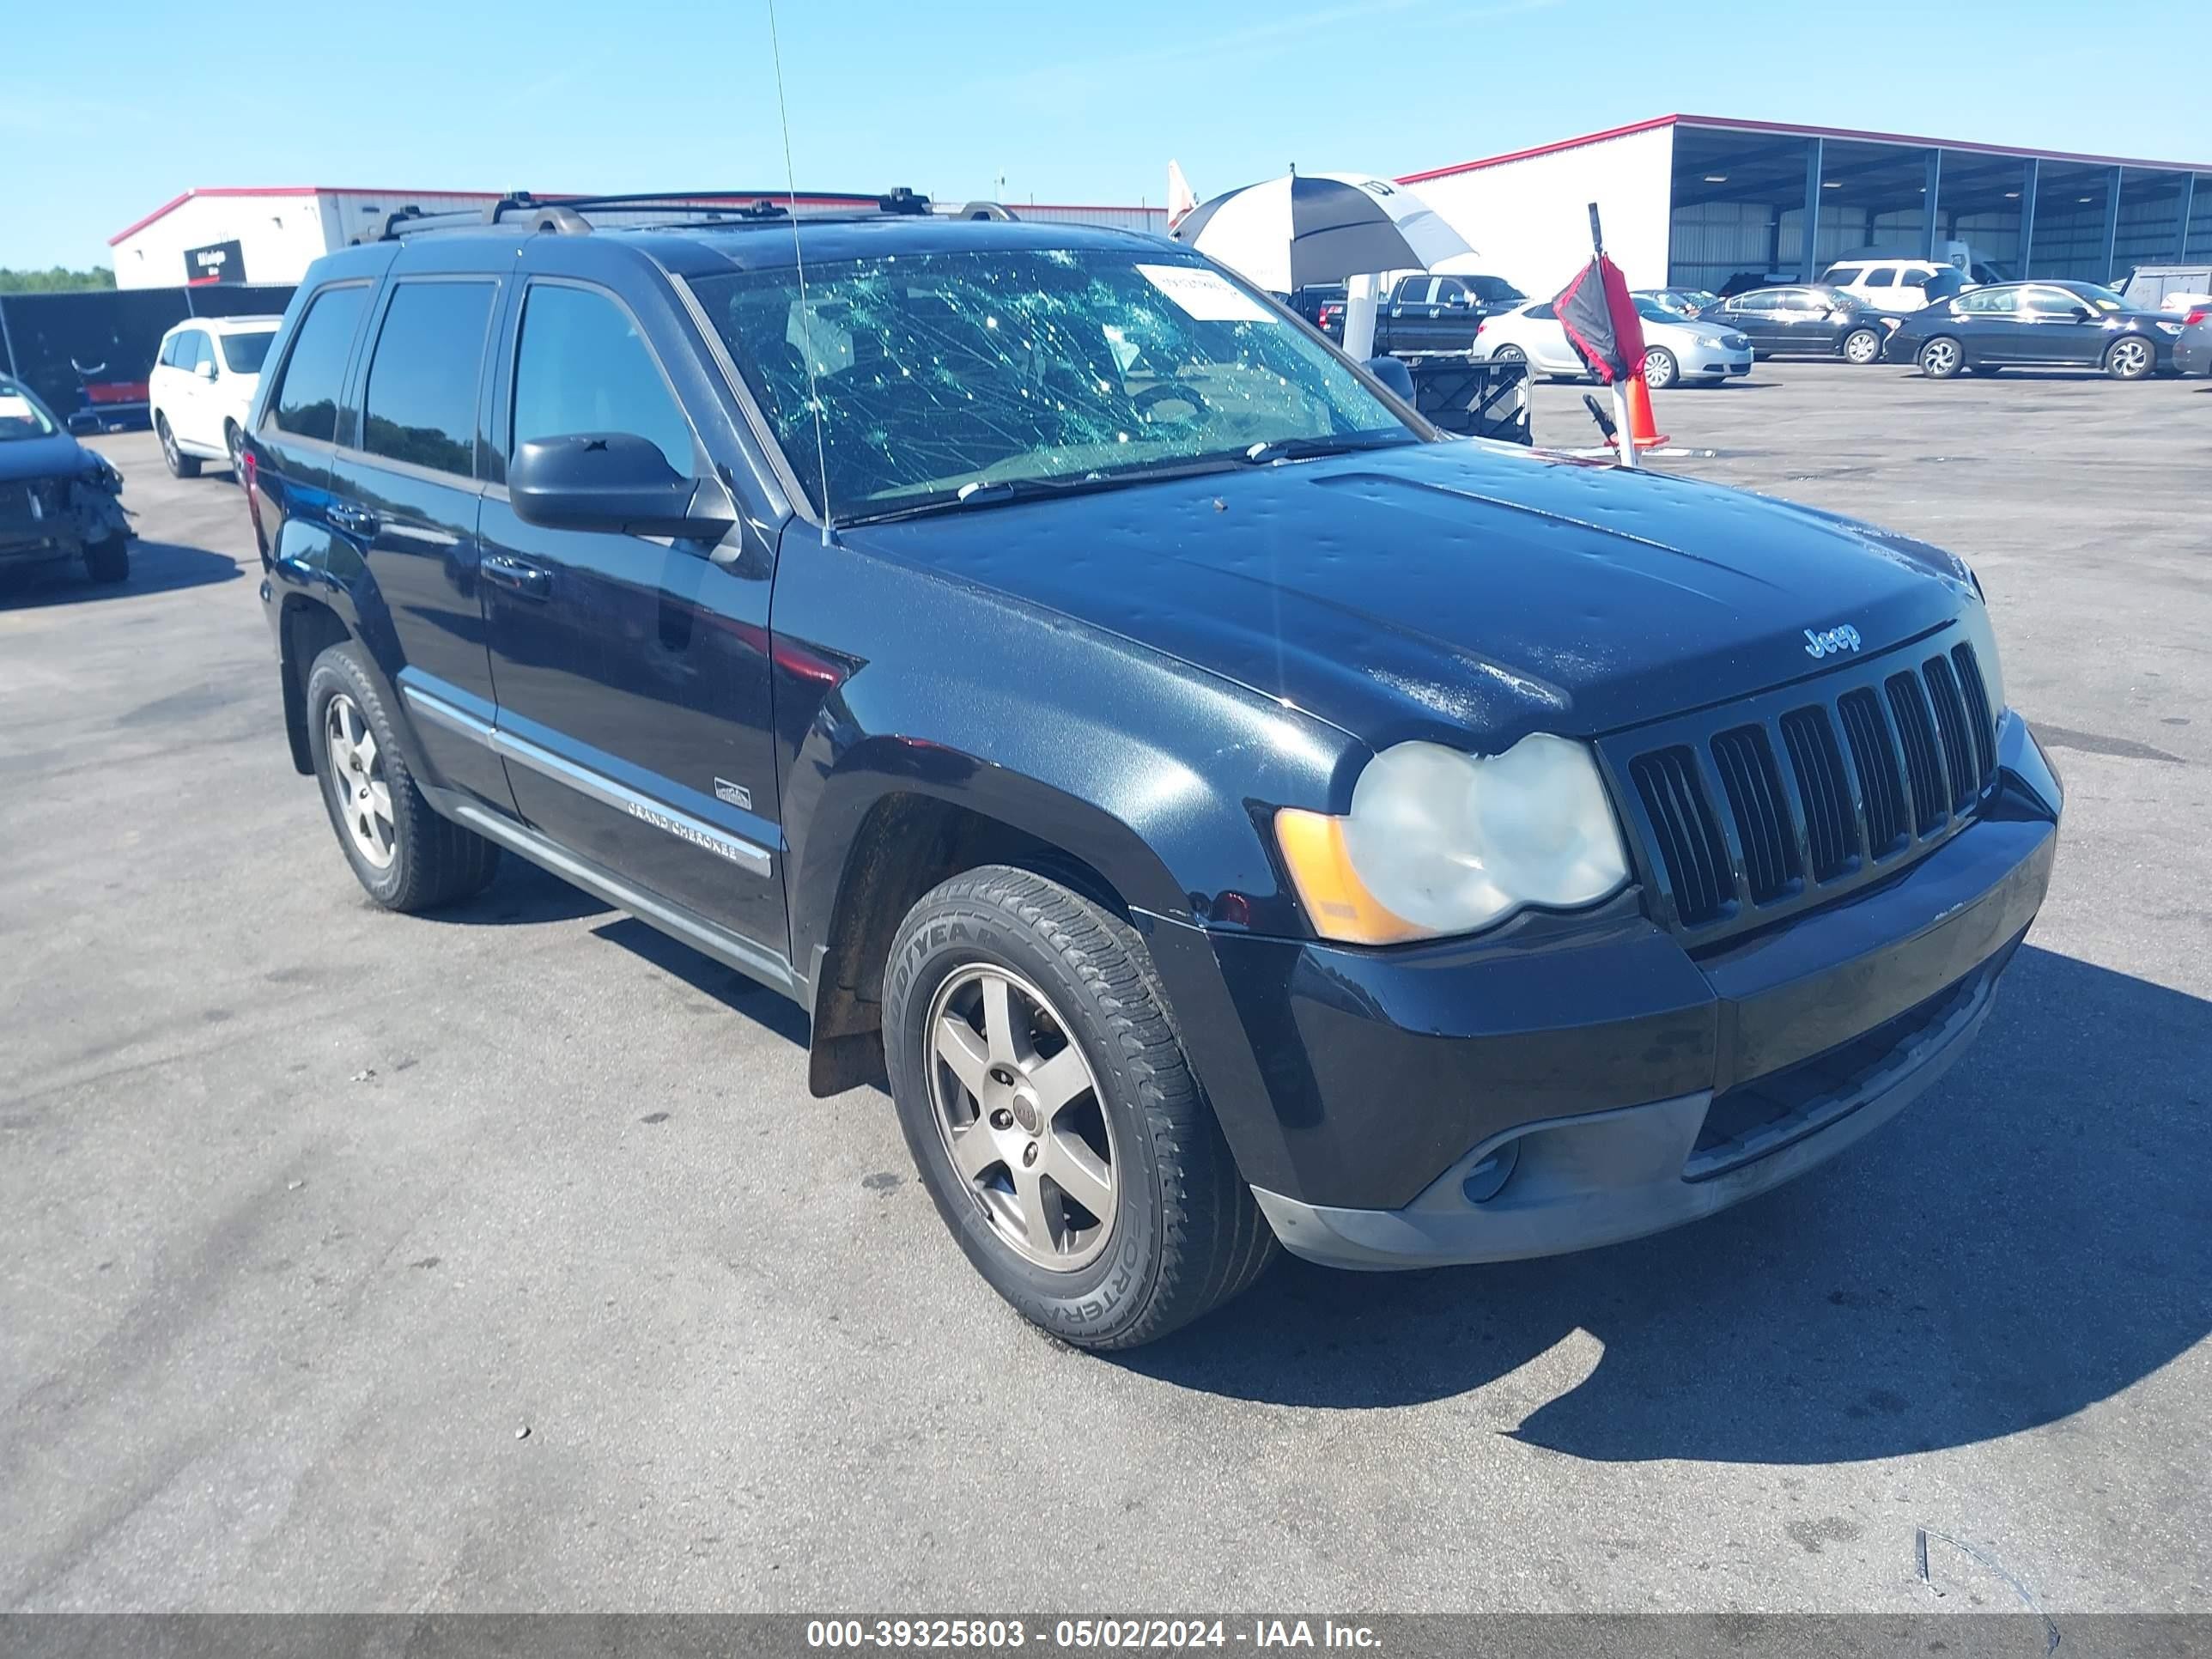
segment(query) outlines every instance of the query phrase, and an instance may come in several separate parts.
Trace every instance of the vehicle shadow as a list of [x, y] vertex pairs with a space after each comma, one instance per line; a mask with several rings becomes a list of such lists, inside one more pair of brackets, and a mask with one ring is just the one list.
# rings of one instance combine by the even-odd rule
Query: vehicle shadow
[[1560, 1259], [1403, 1275], [1340, 1274], [1288, 1261], [1235, 1305], [1160, 1344], [1115, 1358], [1134, 1371], [1196, 1390], [1284, 1405], [1343, 1409], [1386, 1407], [1467, 1394], [1504, 1377], [1580, 1329], [1604, 1349], [1589, 1376], [1501, 1432], [1587, 1460], [1814, 1462], [1874, 1458], [1978, 1442], [2056, 1421], [2127, 1388], [2212, 1331], [2212, 1145], [2202, 1130], [2212, 1095], [2212, 1003], [2039, 949], [2021, 950], [1977, 1045], [1937, 1090], [1838, 1162], [1723, 1215], [1644, 1242]]
[[810, 1039], [810, 1018], [795, 1002], [635, 918], [619, 915], [592, 931], [593, 937], [617, 945], [787, 1042], [805, 1048]]
[[82, 563], [74, 558], [0, 570], [0, 608], [22, 610], [171, 592], [234, 580], [245, 574], [246, 568], [228, 555], [191, 545], [142, 540], [132, 544], [131, 574], [126, 581], [111, 586], [88, 581]]
[[427, 913], [425, 919], [471, 927], [527, 925], [613, 914], [612, 906], [525, 859], [510, 854], [503, 856], [490, 886], [458, 904]]

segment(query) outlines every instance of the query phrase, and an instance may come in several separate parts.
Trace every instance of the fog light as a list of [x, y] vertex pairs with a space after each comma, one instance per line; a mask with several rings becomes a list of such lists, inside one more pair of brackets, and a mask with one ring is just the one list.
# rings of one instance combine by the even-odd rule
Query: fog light
[[1507, 1182], [1517, 1165], [1518, 1140], [1507, 1143], [1491, 1152], [1472, 1168], [1463, 1180], [1462, 1191], [1470, 1204], [1480, 1204], [1495, 1196]]

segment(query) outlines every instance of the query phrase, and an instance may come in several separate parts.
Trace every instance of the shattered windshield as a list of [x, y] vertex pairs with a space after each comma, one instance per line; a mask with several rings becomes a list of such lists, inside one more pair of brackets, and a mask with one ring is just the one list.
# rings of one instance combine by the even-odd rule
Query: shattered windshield
[[811, 499], [839, 521], [966, 499], [989, 486], [1060, 485], [1317, 449], [1419, 441], [1338, 356], [1212, 268], [1170, 252], [990, 249], [808, 264], [802, 301], [796, 270], [786, 268], [697, 278], [692, 283]]

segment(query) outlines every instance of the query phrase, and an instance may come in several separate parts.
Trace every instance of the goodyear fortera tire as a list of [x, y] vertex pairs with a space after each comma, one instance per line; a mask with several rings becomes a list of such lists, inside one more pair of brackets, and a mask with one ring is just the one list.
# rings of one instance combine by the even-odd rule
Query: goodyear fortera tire
[[977, 1272], [1026, 1319], [1073, 1346], [1098, 1350], [1134, 1347], [1185, 1325], [1249, 1286], [1273, 1260], [1276, 1246], [1191, 1072], [1146, 950], [1133, 930], [1109, 912], [1042, 876], [989, 865], [951, 878], [922, 897], [902, 922], [885, 969], [884, 1030], [887, 1067], [903, 1134], [939, 1212]]
[[375, 679], [364, 665], [358, 647], [349, 641], [326, 647], [313, 661], [306, 691], [309, 738], [319, 786], [340, 846], [365, 891], [381, 907], [405, 913], [423, 911], [471, 896], [489, 884], [497, 867], [499, 848], [433, 811], [420, 792], [404, 757]]

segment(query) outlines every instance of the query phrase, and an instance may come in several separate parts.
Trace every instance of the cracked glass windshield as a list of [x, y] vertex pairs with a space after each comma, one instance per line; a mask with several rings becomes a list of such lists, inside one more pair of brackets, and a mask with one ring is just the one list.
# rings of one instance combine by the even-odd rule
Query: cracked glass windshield
[[803, 301], [796, 270], [786, 268], [695, 279], [692, 286], [720, 331], [813, 504], [839, 523], [1070, 487], [1097, 487], [1158, 473], [1419, 441], [1415, 434], [1320, 343], [1212, 269], [1164, 251], [991, 250], [807, 264]]

